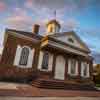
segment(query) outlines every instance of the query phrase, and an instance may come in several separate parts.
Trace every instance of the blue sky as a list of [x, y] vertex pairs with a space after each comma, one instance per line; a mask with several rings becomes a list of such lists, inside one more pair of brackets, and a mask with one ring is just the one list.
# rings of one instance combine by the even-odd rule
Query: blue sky
[[100, 40], [100, 0], [0, 0], [0, 49], [1, 47], [0, 52], [2, 51], [3, 45], [2, 46], [4, 34], [5, 28], [12, 28], [21, 30], [30, 31], [32, 30], [32, 26], [35, 22], [36, 23], [40, 24], [41, 28], [39, 29], [41, 30], [40, 32], [42, 35], [44, 31], [45, 33], [45, 25], [47, 21], [54, 18], [54, 13], [55, 9], [57, 13], [56, 15], [56, 19], [60, 22], [62, 26], [62, 30], [60, 31], [65, 31], [74, 30], [88, 46], [91, 50], [94, 57], [95, 57], [96, 63], [100, 63], [100, 58], [99, 60], [100, 54], [100, 44], [99, 46]]

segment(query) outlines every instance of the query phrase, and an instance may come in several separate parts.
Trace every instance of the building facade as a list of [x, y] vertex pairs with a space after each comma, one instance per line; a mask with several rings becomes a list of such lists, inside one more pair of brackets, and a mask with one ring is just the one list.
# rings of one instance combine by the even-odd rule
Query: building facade
[[27, 32], [9, 29], [6, 30], [4, 40], [4, 46], [3, 53], [1, 59], [0, 66], [3, 71], [1, 72], [2, 76], [8, 77], [8, 78], [12, 77], [17, 80], [22, 79], [27, 79], [31, 80], [32, 85], [39, 87], [50, 88], [65, 88], [63, 89], [72, 88], [84, 88], [89, 86], [93, 86], [92, 76], [93, 68], [93, 59], [90, 55], [90, 50], [76, 34], [76, 33], [72, 31], [70, 32], [60, 32], [60, 30], [61, 26], [57, 20], [51, 20], [46, 24], [47, 28], [46, 27], [47, 31], [44, 36], [39, 35], [39, 25], [34, 25], [33, 32]]

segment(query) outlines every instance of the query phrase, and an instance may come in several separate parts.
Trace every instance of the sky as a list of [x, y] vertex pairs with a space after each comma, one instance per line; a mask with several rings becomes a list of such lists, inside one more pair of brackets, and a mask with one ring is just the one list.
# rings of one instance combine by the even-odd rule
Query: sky
[[71, 30], [75, 31], [78, 36], [87, 44], [91, 51], [95, 61], [95, 63], [100, 63], [100, 0], [0, 0], [0, 53], [2, 52], [4, 35], [5, 29], [8, 28], [27, 31], [32, 31], [32, 27], [35, 23], [40, 25], [40, 34], [41, 34], [45, 33], [45, 29], [46, 29], [45, 25], [47, 22], [47, 21], [52, 19], [55, 18], [55, 14], [54, 13], [56, 10], [56, 19], [59, 21], [61, 25], [61, 31], [71, 31]]

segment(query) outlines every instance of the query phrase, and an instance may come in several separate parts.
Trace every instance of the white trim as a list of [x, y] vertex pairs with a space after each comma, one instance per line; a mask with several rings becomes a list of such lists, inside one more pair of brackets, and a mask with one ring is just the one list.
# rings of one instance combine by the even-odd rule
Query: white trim
[[40, 69], [41, 71], [42, 65], [43, 55], [43, 51], [40, 51], [38, 63], [38, 69]]
[[[32, 66], [34, 54], [35, 49], [31, 50], [31, 48], [27, 46], [20, 47], [22, 46], [18, 45], [16, 51], [15, 60], [14, 61], [14, 65], [19, 67], [22, 68], [32, 68]], [[27, 65], [26, 66], [20, 65], [19, 64], [20, 60], [19, 62], [21, 56], [21, 52], [24, 47], [28, 48], [29, 49], [29, 53]]]
[[[72, 65], [71, 67], [71, 61], [72, 59], [69, 59], [68, 62], [68, 74], [72, 76], [77, 76], [78, 74], [78, 62], [79, 61], [75, 60], [76, 61], [76, 65], [74, 66], [75, 68], [75, 73], [71, 73], [71, 69]], [[74, 60], [75, 59], [73, 59], [73, 60]]]
[[19, 63], [21, 52], [22, 49], [20, 45], [18, 45], [16, 51], [14, 62], [14, 65], [17, 66], [19, 65]]
[[68, 46], [61, 44], [60, 44], [56, 42], [50, 41], [51, 40], [47, 41], [46, 41], [41, 44], [42, 47], [46, 45], [51, 45], [56, 48], [56, 47], [64, 50], [67, 51], [80, 55], [85, 56], [87, 57], [88, 55], [88, 53], [82, 52], [76, 49], [74, 49]]
[[48, 69], [42, 69], [42, 64], [44, 52], [42, 51], [40, 51], [39, 60], [38, 65], [38, 69], [40, 69], [42, 71], [52, 71], [53, 58], [53, 54], [52, 54], [48, 52], [49, 53], [49, 57], [48, 61], [49, 59], [48, 64]]
[[[90, 77], [89, 64], [85, 62], [82, 62], [81, 65], [81, 77], [87, 78]], [[87, 70], [86, 74], [87, 73], [85, 77], [83, 71], [84, 73], [84, 67], [85, 69], [84, 64], [84, 63], [87, 64]]]
[[35, 49], [33, 49], [32, 51], [31, 49], [28, 60], [27, 68], [32, 68], [32, 64], [34, 60], [33, 58], [34, 58]]

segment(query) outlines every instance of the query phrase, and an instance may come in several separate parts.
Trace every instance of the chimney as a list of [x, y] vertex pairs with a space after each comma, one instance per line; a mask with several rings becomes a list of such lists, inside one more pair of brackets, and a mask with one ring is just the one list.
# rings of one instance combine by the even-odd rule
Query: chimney
[[38, 34], [39, 33], [39, 29], [40, 25], [36, 24], [33, 26], [33, 32], [34, 34]]

